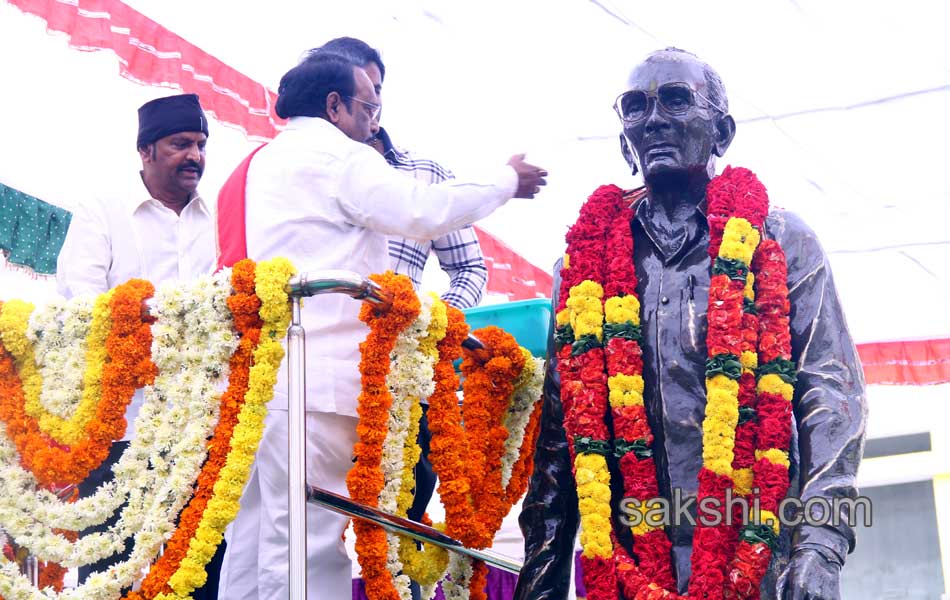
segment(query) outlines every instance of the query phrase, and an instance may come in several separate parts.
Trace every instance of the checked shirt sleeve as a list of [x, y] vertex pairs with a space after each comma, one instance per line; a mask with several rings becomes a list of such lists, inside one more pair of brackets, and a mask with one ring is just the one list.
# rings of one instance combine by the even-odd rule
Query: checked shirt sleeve
[[488, 273], [474, 227], [468, 226], [433, 241], [432, 248], [438, 259], [442, 268], [450, 276], [450, 289], [442, 296], [443, 300], [460, 309], [476, 306], [481, 300], [487, 283]]
[[[477, 306], [481, 300], [487, 284], [488, 273], [475, 230], [469, 225], [433, 240], [428, 244], [421, 244], [412, 240], [391, 237], [389, 244], [389, 251], [394, 271], [409, 276], [418, 288], [430, 248], [439, 260], [441, 268], [450, 276], [450, 288], [441, 298], [459, 309]], [[454, 178], [452, 172], [434, 161], [414, 157], [408, 152], [391, 151], [385, 158], [395, 168], [431, 184], [439, 183]]]

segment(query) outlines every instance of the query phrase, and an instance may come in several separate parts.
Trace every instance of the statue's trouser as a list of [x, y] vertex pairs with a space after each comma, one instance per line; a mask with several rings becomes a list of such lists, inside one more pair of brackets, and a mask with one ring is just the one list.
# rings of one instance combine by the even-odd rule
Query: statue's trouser
[[[265, 430], [250, 479], [244, 491], [238, 516], [228, 529], [228, 546], [221, 572], [219, 598], [230, 600], [285, 600], [288, 596], [288, 469], [287, 446], [288, 430], [286, 410], [269, 410]], [[307, 577], [308, 599], [349, 598], [352, 592], [351, 562], [347, 554], [342, 537], [349, 518], [307, 503]], [[351, 459], [356, 437], [357, 418], [327, 413], [307, 412], [307, 483], [348, 497], [345, 478], [353, 463]]]

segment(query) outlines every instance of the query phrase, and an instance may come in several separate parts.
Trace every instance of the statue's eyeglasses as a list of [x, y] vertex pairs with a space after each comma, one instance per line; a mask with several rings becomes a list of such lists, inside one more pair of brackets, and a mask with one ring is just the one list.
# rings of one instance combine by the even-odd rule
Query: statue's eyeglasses
[[[694, 107], [711, 108], [723, 113], [725, 112], [722, 108], [697, 91], [692, 89], [688, 84], [681, 82], [664, 83], [656, 91], [631, 90], [623, 93], [615, 100], [614, 109], [623, 122], [628, 125], [639, 123], [651, 112], [650, 99], [654, 98], [660, 111], [669, 116], [682, 116]], [[702, 99], [706, 105], [699, 106], [696, 101], [696, 97]]]
[[346, 96], [347, 99], [353, 100], [363, 105], [367, 111], [370, 115], [371, 119], [375, 120], [379, 117], [381, 110], [381, 105], [368, 102], [355, 97], [356, 96]]

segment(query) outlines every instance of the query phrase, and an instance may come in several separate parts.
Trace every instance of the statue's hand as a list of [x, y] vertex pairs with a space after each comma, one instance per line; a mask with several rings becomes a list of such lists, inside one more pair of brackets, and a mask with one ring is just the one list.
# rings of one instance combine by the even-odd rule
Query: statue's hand
[[840, 600], [840, 565], [827, 559], [815, 549], [807, 548], [797, 550], [791, 559], [785, 577], [779, 581], [777, 598], [784, 600]]

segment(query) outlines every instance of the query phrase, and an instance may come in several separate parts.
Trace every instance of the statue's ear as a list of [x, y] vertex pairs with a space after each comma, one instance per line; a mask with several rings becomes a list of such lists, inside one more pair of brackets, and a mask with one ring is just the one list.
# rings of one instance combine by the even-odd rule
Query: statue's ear
[[718, 117], [716, 121], [716, 140], [713, 149], [713, 153], [719, 157], [723, 157], [735, 136], [736, 130], [736, 125], [735, 121], [731, 115], [725, 114]]
[[636, 160], [630, 148], [629, 143], [624, 133], [621, 133], [619, 136], [622, 155], [631, 169], [631, 174], [635, 176], [639, 170]]

